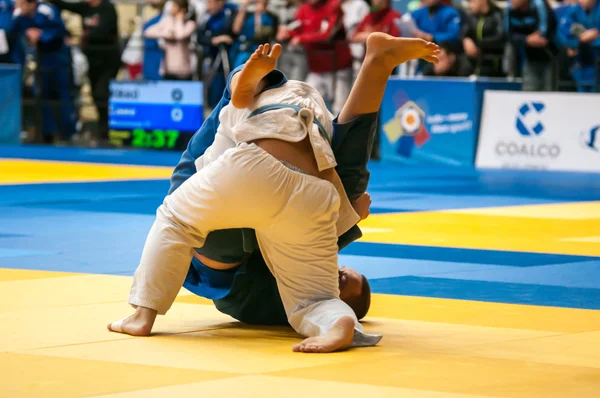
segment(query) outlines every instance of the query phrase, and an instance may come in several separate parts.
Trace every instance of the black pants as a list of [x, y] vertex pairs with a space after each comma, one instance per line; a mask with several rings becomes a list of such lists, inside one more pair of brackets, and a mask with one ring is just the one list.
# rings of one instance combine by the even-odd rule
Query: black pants
[[178, 81], [187, 81], [192, 80], [192, 75], [184, 76], [180, 76], [172, 74], [167, 74], [169, 73], [165, 74], [163, 80]]
[[88, 74], [91, 86], [91, 93], [93, 100], [98, 112], [98, 124], [96, 136], [100, 139], [108, 139], [108, 134], [109, 128], [108, 124], [109, 118], [108, 116], [109, 86], [111, 80], [115, 79], [121, 65], [119, 53], [95, 53], [88, 55], [89, 69]]

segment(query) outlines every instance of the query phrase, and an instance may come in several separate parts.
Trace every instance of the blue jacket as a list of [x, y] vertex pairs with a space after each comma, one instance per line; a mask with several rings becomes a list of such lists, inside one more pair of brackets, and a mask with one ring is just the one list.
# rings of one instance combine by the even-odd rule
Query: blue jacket
[[206, 56], [214, 57], [217, 53], [216, 48], [212, 46], [211, 42], [212, 38], [221, 35], [232, 35], [231, 29], [237, 12], [237, 5], [226, 3], [223, 9], [222, 9], [213, 15], [206, 14], [203, 19], [199, 22], [197, 32], [197, 43], [203, 46]]
[[560, 35], [563, 39], [566, 47], [580, 50], [577, 58], [582, 65], [593, 65], [595, 61], [595, 57], [600, 54], [600, 38], [590, 43], [580, 43], [578, 35], [573, 33], [573, 30], [578, 28], [587, 30], [595, 28], [600, 30], [600, 0], [589, 14], [582, 8], [580, 4], [572, 5], [561, 19], [559, 27]]
[[37, 44], [38, 55], [42, 65], [53, 66], [64, 66], [70, 64], [69, 52], [65, 42], [67, 31], [61, 17], [60, 11], [54, 6], [44, 2], [40, 2], [37, 6], [35, 14], [31, 17], [20, 14], [19, 10], [15, 11], [11, 31], [14, 34], [22, 36], [28, 28], [37, 28], [43, 32]]
[[[557, 23], [555, 15], [548, 3], [544, 0], [530, 0], [529, 6], [525, 9], [514, 9], [509, 2], [505, 11], [505, 31], [507, 32], [509, 41], [516, 45], [520, 50], [524, 51], [526, 57], [533, 61], [549, 61], [557, 52]], [[537, 31], [539, 31], [541, 35], [547, 39], [549, 43], [546, 47], [538, 48], [529, 47], [525, 45], [527, 36]]]
[[419, 30], [429, 34], [433, 35], [433, 41], [437, 43], [450, 43], [460, 41], [461, 19], [459, 12], [455, 8], [448, 6], [439, 4], [432, 7], [425, 7], [418, 9], [411, 14], [414, 21]]

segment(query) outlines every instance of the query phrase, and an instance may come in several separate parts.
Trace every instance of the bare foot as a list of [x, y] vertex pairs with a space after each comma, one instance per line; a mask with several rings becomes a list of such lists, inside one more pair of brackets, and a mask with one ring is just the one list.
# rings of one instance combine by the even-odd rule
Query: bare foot
[[157, 311], [143, 307], [137, 307], [136, 312], [132, 315], [126, 318], [107, 325], [108, 330], [114, 332], [128, 334], [134, 336], [149, 336], [150, 334], [157, 315]]
[[267, 75], [274, 70], [278, 59], [282, 52], [282, 48], [280, 44], [275, 44], [270, 52], [270, 44], [260, 45], [258, 49], [252, 54], [250, 58], [245, 64], [238, 78], [232, 94], [232, 103], [236, 108], [241, 109], [248, 107], [252, 102], [261, 81]]
[[387, 69], [392, 70], [397, 66], [405, 62], [415, 59], [423, 59], [434, 64], [438, 62], [437, 56], [440, 52], [439, 46], [435, 43], [429, 42], [419, 38], [397, 38], [384, 33], [377, 32], [369, 35], [367, 39], [367, 49], [366, 58], [370, 58], [383, 63]]
[[331, 328], [327, 333], [321, 336], [313, 337], [308, 338], [293, 347], [293, 352], [316, 353], [328, 353], [343, 350], [349, 348], [352, 344], [354, 333], [354, 320], [350, 317], [346, 316], [339, 319]]

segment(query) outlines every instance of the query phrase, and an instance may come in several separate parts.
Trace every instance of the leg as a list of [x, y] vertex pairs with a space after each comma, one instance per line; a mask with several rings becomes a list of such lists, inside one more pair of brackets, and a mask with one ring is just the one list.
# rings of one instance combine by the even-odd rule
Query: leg
[[71, 91], [72, 83], [70, 69], [65, 69], [61, 70], [58, 70], [55, 76], [57, 83], [58, 97], [60, 101], [61, 128], [62, 138], [67, 140], [74, 136], [76, 132], [76, 117], [72, 95]]
[[223, 154], [220, 158], [191, 177], [166, 198], [157, 211], [156, 219], [148, 235], [139, 266], [135, 273], [129, 302], [136, 310], [136, 315], [108, 325], [109, 330], [135, 335], [148, 335], [157, 314], [166, 314], [182, 286], [192, 261], [192, 248], [203, 246], [207, 234], [211, 231], [233, 228], [260, 228], [266, 223], [270, 223], [285, 205], [286, 198], [272, 193], [278, 191], [280, 182], [275, 178], [264, 178], [273, 174], [268, 166], [273, 158], [254, 145], [241, 145]]
[[56, 82], [54, 78], [54, 66], [42, 67], [41, 76], [41, 83], [40, 94], [42, 105], [42, 134], [45, 142], [50, 142], [56, 133], [56, 125], [52, 108], [51, 102], [53, 99], [53, 93], [56, 86]]
[[420, 39], [396, 38], [383, 33], [372, 33], [367, 40], [367, 48], [365, 58], [356, 80], [348, 98], [339, 115], [338, 122], [345, 123], [362, 114], [374, 113], [378, 111], [384, 94], [388, 78], [396, 66], [413, 59], [421, 58], [429, 62], [437, 62], [436, 54], [440, 51], [438, 46]]
[[288, 170], [280, 173], [286, 177], [286, 195], [289, 191], [287, 204], [275, 222], [271, 223], [267, 228], [257, 229], [257, 236], [262, 254], [269, 268], [276, 279], [280, 294], [290, 325], [299, 333], [308, 337], [304, 342], [294, 346], [293, 350], [303, 352], [330, 352], [345, 349], [352, 345], [356, 329], [361, 334], [362, 329], [352, 309], [339, 298], [338, 268], [337, 264], [338, 256], [336, 225], [339, 212], [340, 197], [332, 184], [311, 176]]

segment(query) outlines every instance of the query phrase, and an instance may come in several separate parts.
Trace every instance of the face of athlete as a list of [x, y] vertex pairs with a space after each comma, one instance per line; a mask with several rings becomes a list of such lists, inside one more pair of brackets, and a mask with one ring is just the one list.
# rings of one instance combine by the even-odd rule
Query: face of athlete
[[356, 271], [350, 268], [344, 267], [339, 267], [339, 278], [340, 298], [344, 301], [353, 297], [360, 295], [362, 291], [362, 275]]

